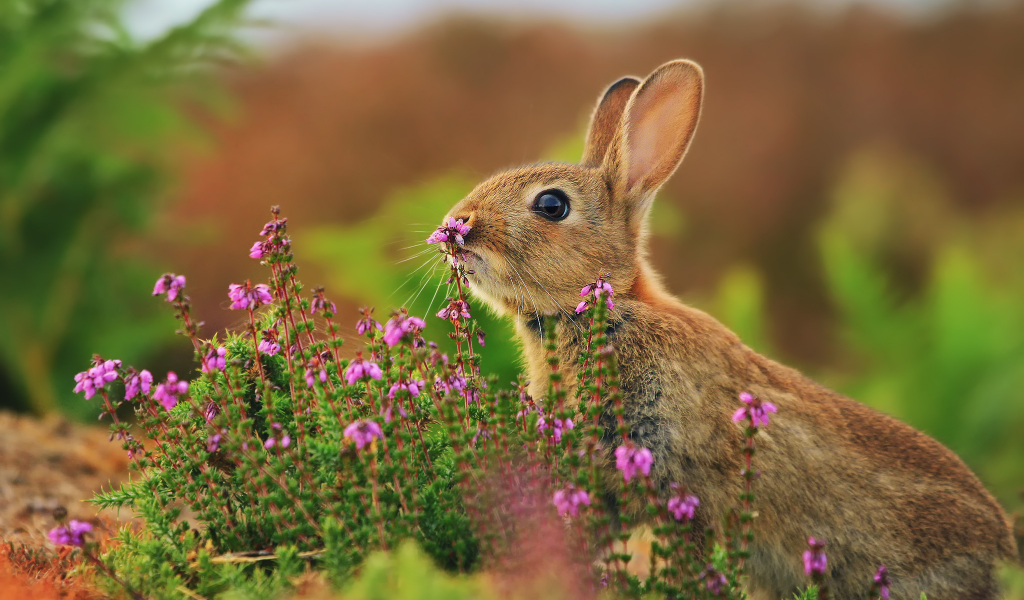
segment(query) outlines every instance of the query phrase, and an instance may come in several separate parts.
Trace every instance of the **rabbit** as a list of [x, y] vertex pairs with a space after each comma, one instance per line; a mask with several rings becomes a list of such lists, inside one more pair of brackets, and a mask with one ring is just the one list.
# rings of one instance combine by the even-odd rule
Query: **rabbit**
[[447, 214], [471, 227], [464, 239], [470, 292], [497, 312], [514, 320], [534, 398], [546, 394], [549, 371], [537, 315], [553, 315], [564, 382], [575, 382], [574, 367], [585, 342], [586, 319], [573, 313], [582, 287], [604, 271], [615, 292], [607, 333], [619, 359], [623, 400], [632, 442], [653, 451], [651, 478], [665, 495], [671, 482], [681, 483], [700, 498], [697, 527], [714, 526], [739, 495], [743, 426], [730, 420], [744, 391], [777, 405], [778, 412], [756, 436], [756, 507], [746, 586], [752, 600], [789, 598], [808, 583], [801, 557], [810, 536], [827, 539], [826, 584], [837, 599], [866, 598], [878, 565], [888, 566], [893, 598], [919, 598], [924, 591], [930, 600], [996, 599], [998, 564], [1018, 556], [1008, 516], [964, 463], [950, 450], [913, 428], [816, 383], [795, 370], [756, 353], [712, 316], [683, 304], [668, 293], [647, 259], [647, 216], [658, 188], [676, 171], [694, 135], [703, 102], [704, 71], [694, 62], [676, 59], [659, 67], [645, 80], [627, 77], [612, 84], [601, 96], [592, 115], [580, 164], [539, 163], [502, 172], [479, 184]]

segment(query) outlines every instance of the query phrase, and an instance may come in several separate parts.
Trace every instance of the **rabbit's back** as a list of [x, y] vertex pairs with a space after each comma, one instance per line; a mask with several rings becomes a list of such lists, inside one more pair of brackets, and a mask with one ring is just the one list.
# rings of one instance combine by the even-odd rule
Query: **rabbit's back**
[[[718, 525], [717, 518], [735, 503], [740, 487], [742, 430], [730, 420], [740, 392], [749, 391], [778, 406], [779, 411], [757, 437], [757, 471], [754, 534], [749, 567], [752, 597], [788, 598], [807, 582], [801, 558], [808, 536], [828, 539], [829, 583], [837, 598], [865, 598], [875, 570], [884, 563], [892, 575], [894, 597], [917, 597], [924, 590], [931, 600], [996, 597], [995, 571], [999, 561], [1016, 556], [1016, 549], [1004, 511], [958, 457], [933, 439], [892, 418], [823, 387], [798, 372], [755, 353], [713, 317], [649, 290], [636, 289], [618, 299], [609, 327], [609, 340], [617, 350], [625, 409], [634, 443], [651, 449], [655, 457], [652, 475], [663, 490], [672, 482], [684, 484], [701, 498], [699, 525]], [[573, 365], [586, 340], [565, 317], [559, 325], [559, 351], [562, 365]], [[542, 356], [539, 334], [526, 333], [527, 355]], [[542, 373], [532, 380], [544, 382]]]

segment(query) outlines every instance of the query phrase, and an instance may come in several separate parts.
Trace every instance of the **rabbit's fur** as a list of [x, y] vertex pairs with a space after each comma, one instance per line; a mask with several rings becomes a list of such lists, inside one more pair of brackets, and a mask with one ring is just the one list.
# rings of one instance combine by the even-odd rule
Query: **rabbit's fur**
[[[548, 371], [536, 315], [556, 315], [559, 355], [569, 383], [585, 340], [586, 321], [573, 313], [581, 287], [607, 271], [615, 293], [608, 334], [618, 353], [625, 406], [633, 442], [654, 452], [653, 479], [663, 492], [671, 481], [684, 484], [699, 497], [698, 526], [716, 525], [740, 492], [742, 428], [730, 419], [745, 390], [777, 405], [779, 411], [757, 437], [756, 517], [748, 567], [750, 596], [757, 599], [787, 599], [808, 582], [801, 559], [809, 536], [827, 539], [828, 586], [837, 599], [866, 598], [876, 568], [884, 563], [891, 573], [893, 598], [917, 598], [923, 590], [931, 600], [996, 599], [998, 562], [1017, 557], [1015, 544], [1005, 512], [958, 457], [929, 437], [896, 420], [823, 387], [794, 370], [757, 354], [711, 316], [684, 305], [667, 293], [646, 257], [646, 218], [655, 193], [681, 161], [696, 127], [703, 95], [703, 72], [694, 62], [679, 60], [665, 64], [643, 81], [624, 77], [603, 94], [594, 112], [581, 164], [540, 164], [505, 171], [480, 184], [448, 213], [473, 227], [466, 237], [470, 289], [497, 311], [515, 320], [535, 398], [546, 393]], [[570, 214], [562, 221], [547, 220], [531, 209], [538, 192], [554, 188], [564, 191], [570, 201]], [[615, 445], [611, 431], [606, 446]]]

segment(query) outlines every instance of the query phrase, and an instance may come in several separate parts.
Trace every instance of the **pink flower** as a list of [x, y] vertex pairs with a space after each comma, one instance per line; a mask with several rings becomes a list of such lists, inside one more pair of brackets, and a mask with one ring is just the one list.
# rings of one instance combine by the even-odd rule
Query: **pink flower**
[[379, 424], [374, 421], [360, 419], [347, 426], [344, 431], [344, 437], [351, 439], [355, 443], [358, 450], [362, 450], [364, 446], [370, 444], [374, 438], [383, 439], [383, 432]]
[[622, 472], [626, 482], [628, 482], [638, 474], [636, 473], [641, 473], [645, 476], [649, 476], [651, 467], [653, 462], [653, 457], [651, 451], [646, 448], [637, 448], [631, 444], [621, 445], [615, 450], [616, 462], [616, 468]]
[[698, 498], [694, 495], [685, 493], [674, 496], [668, 500], [667, 507], [668, 512], [672, 513], [677, 521], [691, 521], [694, 517], [695, 511], [700, 503]]
[[415, 337], [419, 331], [425, 328], [426, 324], [422, 319], [400, 313], [392, 317], [385, 326], [384, 337], [384, 341], [390, 346], [394, 346], [398, 344], [406, 334], [410, 333]]
[[207, 404], [204, 410], [204, 417], [207, 424], [211, 423], [214, 418], [219, 414], [220, 410], [219, 405], [215, 402], [211, 400]]
[[220, 433], [209, 436], [207, 440], [207, 451], [211, 454], [219, 449], [219, 444], [222, 437]]
[[248, 279], [244, 286], [239, 284], [233, 284], [229, 285], [229, 298], [232, 302], [230, 308], [234, 310], [254, 309], [262, 305], [269, 304], [273, 301], [269, 288], [266, 284], [257, 284], [253, 287]]
[[459, 392], [463, 391], [466, 387], [467, 383], [466, 379], [459, 373], [453, 373], [445, 379], [438, 377], [435, 381], [434, 388], [440, 392], [447, 393], [451, 393], [452, 391]]
[[735, 412], [732, 418], [734, 422], [739, 423], [744, 420], [749, 419], [753, 428], [769, 426], [769, 418], [768, 413], [777, 413], [777, 407], [770, 402], [762, 401], [748, 392], [744, 392], [739, 395], [739, 399], [748, 406], [742, 407]]
[[574, 423], [571, 418], [561, 419], [553, 418], [550, 425], [545, 417], [542, 415], [538, 418], [537, 425], [538, 431], [544, 431], [551, 429], [555, 444], [560, 443], [562, 436], [564, 430], [572, 430], [574, 427]]
[[318, 376], [315, 372], [317, 367], [307, 368], [305, 372], [305, 380], [309, 389], [314, 387], [316, 378], [318, 377], [321, 383], [326, 383], [328, 376], [326, 370], [320, 367]]
[[152, 295], [156, 296], [162, 294], [167, 293], [167, 302], [172, 302], [176, 299], [183, 288], [185, 287], [186, 281], [185, 277], [181, 275], [165, 274], [158, 279], [155, 285]]
[[372, 319], [373, 307], [363, 307], [358, 310], [363, 317], [356, 324], [357, 333], [360, 335], [364, 335], [368, 332], [374, 329], [379, 331], [383, 329], [380, 323]]
[[144, 395], [148, 395], [150, 391], [153, 379], [151, 373], [147, 370], [142, 370], [140, 373], [132, 377], [126, 386], [125, 397], [126, 400], [133, 398], [141, 392]]
[[591, 502], [587, 491], [575, 489], [572, 485], [569, 488], [555, 492], [552, 500], [560, 516], [578, 516], [580, 505], [589, 506]]
[[827, 565], [827, 558], [823, 549], [825, 545], [825, 541], [810, 537], [808, 540], [809, 549], [803, 553], [803, 559], [806, 574], [810, 576], [822, 576], [825, 574]]
[[75, 375], [74, 379], [77, 383], [73, 391], [77, 393], [84, 392], [87, 401], [98, 391], [104, 389], [108, 383], [118, 378], [118, 371], [121, 366], [121, 360], [109, 360], [103, 361], [98, 356], [94, 358], [94, 366], [88, 370]]
[[266, 223], [260, 233], [261, 236], [269, 236], [277, 234], [284, 231], [288, 219], [286, 218], [281, 219], [276, 217], [271, 221]]
[[890, 597], [890, 583], [888, 571], [886, 565], [880, 565], [873, 579], [874, 579], [873, 590], [877, 591], [881, 599], [888, 600]]
[[449, 319], [453, 321], [457, 320], [461, 318], [467, 319], [472, 318], [469, 311], [470, 307], [469, 304], [462, 300], [454, 299], [449, 299], [450, 301], [449, 305], [438, 312], [436, 316], [442, 319]]
[[261, 241], [256, 241], [253, 245], [250, 250], [249, 256], [254, 259], [261, 259], [267, 255], [268, 253], [265, 242]]
[[263, 353], [269, 356], [275, 356], [280, 350], [280, 346], [276, 340], [264, 338], [258, 345], [258, 350]]
[[398, 391], [405, 390], [413, 397], [417, 397], [424, 384], [422, 381], [417, 381], [411, 380], [403, 382], [401, 381], [394, 384], [390, 389], [388, 395], [389, 399], [394, 399], [395, 395]]
[[581, 290], [580, 297], [586, 298], [577, 305], [575, 313], [579, 314], [588, 309], [591, 305], [588, 296], [593, 295], [593, 299], [604, 298], [608, 309], [614, 308], [614, 304], [611, 299], [614, 293], [612, 286], [600, 276], [596, 282], [585, 286]]
[[167, 377], [165, 382], [157, 385], [152, 398], [156, 400], [168, 411], [174, 408], [178, 402], [178, 395], [186, 393], [189, 386], [188, 382], [183, 381], [179, 381], [177, 375], [173, 372], [168, 372]]
[[353, 385], [358, 381], [367, 378], [378, 380], [382, 380], [382, 372], [380, 366], [376, 363], [363, 360], [360, 356], [350, 363], [345, 373], [346, 380], [349, 385]]
[[426, 244], [449, 243], [454, 242], [460, 247], [465, 245], [464, 236], [470, 231], [471, 227], [464, 224], [463, 220], [449, 217], [446, 223], [438, 227], [426, 240]]
[[201, 369], [202, 372], [212, 372], [217, 370], [222, 371], [226, 369], [226, 348], [222, 346], [215, 349], [211, 349], [204, 359]]
[[724, 575], [716, 570], [711, 564], [708, 564], [704, 572], [700, 575], [700, 579], [704, 581], [707, 591], [715, 596], [719, 596], [728, 588], [728, 581]]
[[326, 299], [323, 288], [316, 288], [313, 294], [313, 298], [311, 302], [310, 309], [312, 313], [322, 312], [334, 314], [337, 314], [336, 304]]
[[84, 543], [83, 534], [93, 531], [93, 526], [89, 523], [75, 520], [71, 520], [67, 526], [59, 526], [52, 529], [47, 534], [50, 541], [56, 545], [69, 545], [81, 547]]

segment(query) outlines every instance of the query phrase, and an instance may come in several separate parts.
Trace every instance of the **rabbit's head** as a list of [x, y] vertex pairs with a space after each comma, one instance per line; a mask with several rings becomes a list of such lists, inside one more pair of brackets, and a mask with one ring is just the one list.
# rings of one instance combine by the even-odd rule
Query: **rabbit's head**
[[546, 314], [574, 309], [582, 286], [594, 280], [598, 272], [608, 272], [617, 296], [628, 295], [646, 269], [646, 218], [655, 193], [679, 165], [696, 128], [702, 102], [703, 74], [698, 64], [680, 59], [661, 66], [643, 81], [627, 77], [613, 84], [600, 98], [593, 114], [580, 164], [551, 163], [531, 165], [502, 172], [480, 184], [448, 214], [472, 227], [465, 239], [471, 290], [501, 313]]

